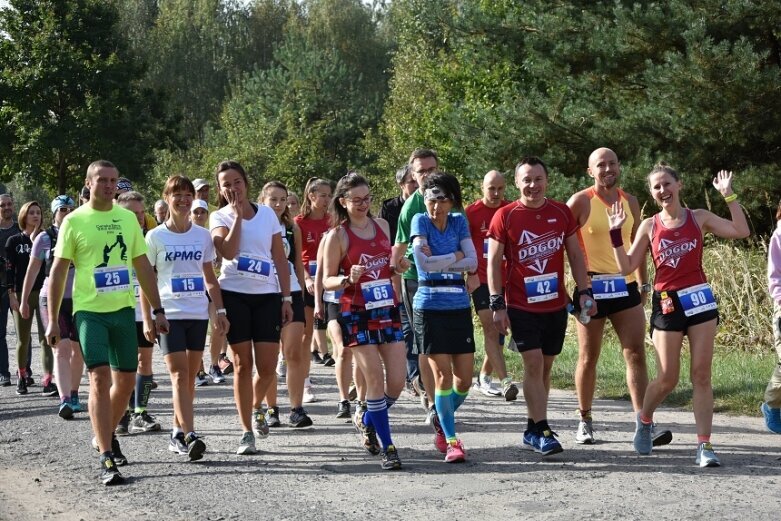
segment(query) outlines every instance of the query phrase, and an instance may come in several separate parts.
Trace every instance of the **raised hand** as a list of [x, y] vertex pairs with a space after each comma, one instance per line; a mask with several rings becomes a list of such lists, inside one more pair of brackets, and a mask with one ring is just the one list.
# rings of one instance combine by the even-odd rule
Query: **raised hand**
[[625, 213], [624, 208], [620, 201], [616, 201], [610, 208], [606, 210], [608, 216], [609, 224], [611, 230], [618, 229], [620, 230], [627, 218]]
[[731, 184], [733, 175], [731, 171], [720, 170], [714, 178], [713, 183], [714, 188], [718, 190], [723, 197], [729, 197], [733, 192]]

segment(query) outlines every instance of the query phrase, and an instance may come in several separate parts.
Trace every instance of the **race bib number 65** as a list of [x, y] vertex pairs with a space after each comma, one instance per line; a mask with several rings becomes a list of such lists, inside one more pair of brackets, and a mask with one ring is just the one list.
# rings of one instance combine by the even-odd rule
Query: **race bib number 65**
[[374, 281], [361, 283], [361, 291], [364, 298], [365, 306], [367, 310], [384, 307], [393, 306], [394, 302], [394, 293], [392, 285], [389, 279], [382, 279]]

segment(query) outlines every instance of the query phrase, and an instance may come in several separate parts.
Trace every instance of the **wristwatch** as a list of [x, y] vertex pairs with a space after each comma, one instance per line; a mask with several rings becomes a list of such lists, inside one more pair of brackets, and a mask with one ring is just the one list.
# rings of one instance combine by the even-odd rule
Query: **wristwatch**
[[161, 307], [153, 310], [152, 313], [155, 317], [156, 316], [159, 314], [165, 314], [165, 309], [162, 307]]
[[282, 302], [285, 302], [292, 303], [293, 299], [291, 295], [287, 295], [289, 296], [283, 296], [282, 298]]
[[227, 310], [224, 308], [218, 308], [220, 309], [216, 309], [215, 313], [218, 315], [227, 315]]
[[641, 292], [646, 293], [650, 292], [652, 288], [651, 284], [649, 283], [645, 283], [641, 285]]

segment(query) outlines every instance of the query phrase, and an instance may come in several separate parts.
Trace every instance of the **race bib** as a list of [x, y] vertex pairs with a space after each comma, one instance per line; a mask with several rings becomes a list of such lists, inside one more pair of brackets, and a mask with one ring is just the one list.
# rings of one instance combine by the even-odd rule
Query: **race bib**
[[489, 240], [488, 238], [485, 238], [483, 242], [483, 258], [486, 259], [488, 258], [488, 254]]
[[191, 273], [189, 274], [175, 274], [171, 279], [172, 294], [174, 298], [203, 297], [205, 293], [204, 279], [201, 273]]
[[[427, 288], [428, 292], [433, 293], [461, 294], [466, 292], [465, 284], [455, 284], [453, 285], [442, 285], [428, 286]], [[455, 272], [436, 272], [434, 273], [429, 273], [429, 279], [433, 281], [459, 281], [463, 282], [463, 277], [461, 273]]]
[[308, 269], [310, 277], [314, 277], [316, 274], [317, 266], [317, 262], [315, 261], [309, 261], [308, 264]]
[[361, 283], [361, 290], [364, 300], [366, 309], [369, 310], [377, 308], [392, 306], [394, 305], [394, 291], [390, 279], [381, 279], [374, 281]]
[[554, 273], [540, 275], [524, 278], [527, 299], [528, 303], [537, 303], [552, 300], [558, 298], [558, 275]]
[[95, 268], [94, 273], [94, 277], [97, 293], [105, 293], [128, 290], [130, 287], [130, 274], [127, 266], [108, 266], [110, 267]]
[[707, 282], [699, 285], [694, 286], [678, 291], [677, 294], [686, 318], [706, 311], [715, 310], [717, 307], [711, 287]]
[[342, 293], [343, 295], [343, 290], [334, 291], [332, 290], [325, 290], [323, 293], [323, 301], [331, 303], [339, 303]]
[[628, 292], [625, 278], [619, 274], [601, 274], [591, 276], [593, 296], [595, 300], [610, 299], [628, 296]]
[[237, 266], [238, 275], [259, 281], [264, 282], [268, 280], [271, 274], [272, 266], [269, 261], [259, 257], [246, 254], [239, 256]]

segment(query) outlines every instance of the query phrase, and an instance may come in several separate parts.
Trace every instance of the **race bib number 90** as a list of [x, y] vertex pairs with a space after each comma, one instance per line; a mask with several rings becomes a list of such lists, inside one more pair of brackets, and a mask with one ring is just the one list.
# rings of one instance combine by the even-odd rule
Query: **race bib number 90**
[[271, 274], [271, 263], [267, 260], [254, 256], [246, 255], [242, 255], [238, 257], [237, 268], [238, 275], [260, 281], [267, 281]]
[[192, 273], [194, 274], [180, 274], [174, 275], [171, 279], [172, 293], [174, 298], [199, 297], [204, 296], [205, 292], [204, 280], [202, 274]]
[[677, 294], [686, 317], [689, 317], [706, 311], [715, 310], [717, 307], [711, 287], [708, 283], [697, 285], [678, 291]]
[[592, 289], [595, 300], [610, 299], [624, 297], [628, 296], [628, 292], [625, 278], [619, 274], [602, 274], [592, 276]]
[[524, 280], [527, 298], [528, 303], [537, 303], [552, 300], [558, 298], [558, 275], [554, 273], [535, 276], [525, 278]]
[[377, 308], [392, 306], [394, 305], [394, 292], [390, 279], [380, 279], [375, 281], [361, 283], [361, 289], [365, 304], [365, 308], [369, 310]]
[[97, 293], [105, 293], [128, 290], [130, 287], [130, 272], [126, 266], [112, 266], [110, 267], [96, 268], [94, 271], [94, 277]]

